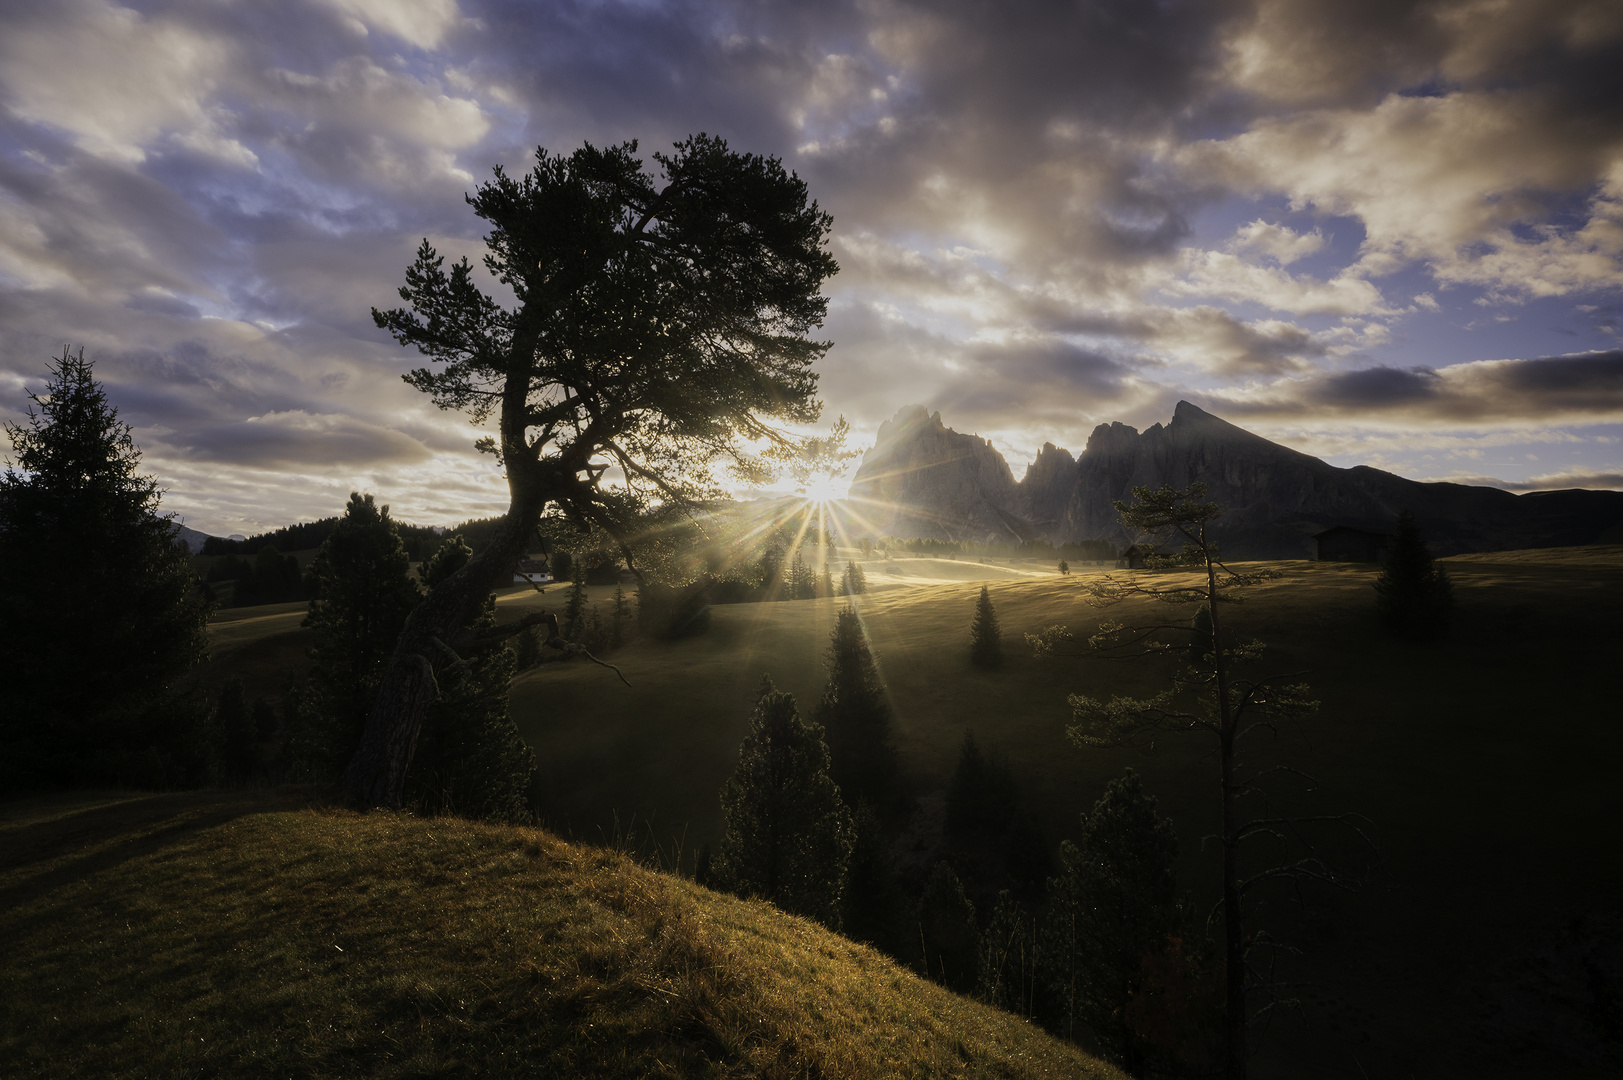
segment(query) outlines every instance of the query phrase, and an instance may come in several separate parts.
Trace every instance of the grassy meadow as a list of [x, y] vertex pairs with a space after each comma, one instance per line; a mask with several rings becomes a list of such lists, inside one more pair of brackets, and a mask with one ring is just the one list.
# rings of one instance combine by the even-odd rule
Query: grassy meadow
[[1020, 1019], [949, 993], [872, 951], [766, 905], [716, 894], [603, 849], [567, 844], [545, 830], [325, 809], [305, 793], [284, 790], [46, 799], [6, 807], [0, 831], [0, 1073], [8, 1077], [497, 1077], [501, 1076], [682, 1077], [1120, 1077], [1119, 1073]]
[[[1269, 785], [1273, 808], [1304, 814], [1356, 812], [1368, 818], [1380, 861], [1358, 894], [1316, 890], [1302, 908], [1282, 894], [1265, 898], [1257, 921], [1300, 947], [1301, 1011], [1281, 1015], [1264, 1042], [1258, 1075], [1362, 1075], [1529, 1075], [1530, 1062], [1548, 1063], [1552, 1075], [1584, 1075], [1583, 1046], [1562, 1058], [1560, 989], [1519, 987], [1516, 971], [1549, 961], [1552, 981], [1582, 976], [1595, 927], [1614, 926], [1623, 877], [1623, 790], [1615, 780], [1623, 749], [1618, 675], [1623, 652], [1623, 548], [1473, 556], [1447, 560], [1459, 603], [1455, 635], [1440, 643], [1405, 643], [1383, 636], [1374, 615], [1371, 566], [1301, 562], [1269, 564], [1286, 576], [1255, 587], [1225, 617], [1240, 634], [1269, 646], [1257, 673], [1301, 672], [1322, 704], [1318, 715], [1256, 748], [1251, 760], [1310, 773], [1317, 788], [1285, 778]], [[1215, 900], [1217, 851], [1200, 840], [1215, 830], [1217, 801], [1214, 748], [1199, 735], [1164, 737], [1155, 752], [1076, 750], [1065, 737], [1068, 692], [1153, 694], [1167, 684], [1163, 662], [1113, 663], [1091, 658], [1034, 660], [1021, 635], [1058, 623], [1084, 638], [1105, 614], [1087, 604], [1080, 585], [1095, 571], [1064, 576], [1004, 573], [987, 582], [1002, 624], [1007, 662], [991, 673], [968, 664], [967, 630], [980, 580], [881, 588], [856, 599], [894, 703], [905, 784], [926, 801], [944, 790], [965, 731], [1009, 758], [1058, 842], [1114, 776], [1133, 766], [1177, 826], [1182, 846], [1180, 884], [1204, 904]], [[546, 665], [513, 684], [512, 713], [541, 758], [543, 801], [549, 825], [585, 840], [622, 835], [633, 820], [670, 856], [716, 838], [721, 824], [716, 792], [732, 768], [762, 673], [812, 709], [823, 687], [821, 659], [838, 600], [714, 607], [709, 635], [672, 643], [638, 642], [615, 656], [632, 687], [589, 665]], [[901, 560], [910, 579], [982, 569], [969, 561]], [[1310, 838], [1347, 866], [1368, 854], [1332, 830]], [[1139, 601], [1110, 611], [1112, 619], [1192, 613]], [[501, 602], [504, 617], [556, 599], [516, 593]], [[1255, 848], [1257, 861], [1302, 852]], [[877, 585], [888, 578], [875, 559], [867, 576]], [[1580, 944], [1559, 942], [1577, 924]]]
[[[1255, 1076], [1612, 1076], [1619, 1065], [1623, 931], [1623, 789], [1616, 780], [1623, 749], [1618, 673], [1623, 667], [1623, 547], [1468, 555], [1444, 560], [1456, 584], [1456, 632], [1445, 642], [1407, 644], [1382, 635], [1374, 615], [1371, 565], [1272, 563], [1285, 577], [1247, 590], [1245, 604], [1225, 610], [1229, 626], [1269, 647], [1255, 674], [1299, 672], [1323, 705], [1316, 716], [1259, 743], [1250, 757], [1258, 766], [1287, 765], [1314, 777], [1271, 782], [1269, 812], [1363, 814], [1379, 854], [1360, 891], [1261, 896], [1254, 923], [1302, 950], [1282, 968], [1301, 1004], [1278, 1013], [1262, 1041]], [[871, 591], [856, 600], [894, 704], [904, 784], [926, 813], [937, 810], [965, 731], [1008, 758], [1057, 844], [1113, 777], [1135, 767], [1181, 838], [1180, 884], [1204, 910], [1215, 898], [1218, 851], [1201, 839], [1214, 831], [1217, 799], [1214, 748], [1197, 735], [1163, 737], [1155, 751], [1075, 749], [1065, 737], [1068, 692], [1152, 694], [1167, 685], [1164, 660], [1115, 664], [1088, 657], [1033, 659], [1022, 634], [1063, 623], [1082, 640], [1106, 614], [1088, 605], [1081, 586], [1097, 569], [1062, 577], [1036, 564], [917, 558], [866, 562]], [[511, 712], [540, 759], [544, 823], [560, 837], [636, 846], [688, 871], [697, 848], [720, 833], [719, 787], [731, 770], [763, 672], [811, 711], [823, 687], [822, 653], [842, 599], [715, 606], [708, 635], [675, 642], [637, 641], [611, 656], [632, 686], [589, 664], [544, 663], [513, 682]], [[206, 684], [240, 674], [252, 695], [273, 694], [303, 658], [302, 604], [220, 612]], [[1007, 660], [996, 672], [970, 666], [966, 631], [983, 581], [997, 604]], [[498, 599], [501, 619], [564, 603], [563, 588], [514, 590]], [[1304, 837], [1348, 867], [1369, 855], [1343, 833], [1321, 831]], [[1190, 610], [1129, 602], [1107, 616], [1188, 619]], [[1298, 845], [1250, 852], [1255, 867], [1304, 850]], [[929, 860], [928, 830], [912, 830], [923, 838], [906, 856]], [[613, 588], [591, 589], [605, 613]]]

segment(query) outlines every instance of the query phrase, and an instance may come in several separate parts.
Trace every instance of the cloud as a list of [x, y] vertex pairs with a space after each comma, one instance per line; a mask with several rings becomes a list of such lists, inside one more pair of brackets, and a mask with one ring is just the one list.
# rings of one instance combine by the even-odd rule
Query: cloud
[[1394, 311], [1385, 302], [1379, 289], [1363, 278], [1345, 274], [1323, 281], [1303, 275], [1292, 275], [1280, 268], [1257, 266], [1229, 253], [1187, 249], [1182, 275], [1165, 287], [1174, 294], [1214, 296], [1235, 301], [1256, 303], [1272, 310], [1300, 314], [1369, 315], [1390, 314]]
[[172, 431], [158, 437], [157, 445], [195, 460], [268, 469], [418, 463], [427, 460], [431, 452], [419, 442], [404, 434], [342, 414], [314, 414], [300, 410], [256, 415], [239, 424], [210, 423]]
[[[1416, 98], [1391, 93], [1370, 109], [1323, 109], [1262, 120], [1238, 136], [1195, 144], [1174, 154], [1186, 169], [1210, 173], [1242, 190], [1281, 192], [1297, 207], [1358, 218], [1367, 233], [1357, 268], [1360, 275], [1380, 275], [1417, 261], [1425, 263], [1440, 282], [1476, 284], [1513, 295], [1559, 295], [1590, 288], [1618, 288], [1623, 262], [1623, 128], [1601, 133], [1563, 111], [1559, 97], [1522, 91], [1495, 90]], [[1572, 223], [1564, 223], [1551, 212], [1572, 192], [1583, 196]]]
[[1324, 248], [1325, 239], [1318, 227], [1307, 233], [1299, 233], [1287, 226], [1270, 223], [1258, 219], [1236, 230], [1228, 245], [1231, 250], [1254, 252], [1275, 259], [1282, 267]]
[[1582, 470], [1564, 472], [1532, 477], [1522, 481], [1505, 481], [1495, 477], [1472, 474], [1457, 474], [1427, 479], [1473, 486], [1491, 486], [1518, 493], [1577, 489], [1598, 490], [1623, 490], [1623, 471], [1598, 472]]
[[1623, 419], [1623, 352], [1613, 351], [1522, 360], [1497, 360], [1453, 365], [1439, 369], [1376, 367], [1278, 382], [1253, 395], [1216, 394], [1235, 415], [1318, 414], [1395, 421], [1421, 421], [1468, 425], [1499, 423], [1593, 422]]

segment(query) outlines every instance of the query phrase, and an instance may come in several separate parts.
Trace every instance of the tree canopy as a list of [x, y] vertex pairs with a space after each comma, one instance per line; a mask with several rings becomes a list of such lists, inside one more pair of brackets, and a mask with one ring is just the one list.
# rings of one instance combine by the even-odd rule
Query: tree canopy
[[558, 513], [615, 537], [634, 572], [631, 542], [637, 515], [651, 504], [687, 505], [722, 494], [720, 467], [746, 481], [763, 479], [773, 468], [808, 469], [832, 444], [792, 436], [787, 426], [815, 422], [820, 412], [812, 364], [829, 346], [808, 336], [826, 314], [821, 285], [838, 267], [825, 247], [832, 221], [777, 159], [733, 152], [722, 139], [699, 134], [651, 156], [658, 178], [631, 142], [602, 150], [588, 144], [565, 157], [538, 149], [535, 167], [518, 179], [500, 169], [466, 201], [490, 225], [484, 266], [512, 295], [506, 305], [483, 290], [466, 258], [449, 267], [425, 239], [399, 293], [407, 306], [373, 313], [377, 325], [430, 361], [404, 377], [442, 408], [465, 410], [477, 424], [496, 417], [498, 433], [478, 443], [500, 461], [509, 483], [510, 507], [487, 547], [432, 592], [407, 623], [369, 720], [366, 738], [345, 779], [353, 801], [397, 805], [417, 732], [433, 691], [433, 668], [475, 633], [469, 617], [523, 555], [543, 513]]
[[171, 516], [161, 515], [159, 481], [140, 471], [141, 451], [93, 375], [93, 363], [66, 350], [52, 364], [44, 394], [30, 393], [26, 424], [5, 424], [16, 458], [0, 476], [0, 652], [7, 666], [6, 707], [0, 710], [0, 768], [23, 780], [110, 780], [122, 774], [119, 759], [165, 742], [172, 735], [140, 720], [168, 691], [174, 680], [203, 658], [209, 610]]

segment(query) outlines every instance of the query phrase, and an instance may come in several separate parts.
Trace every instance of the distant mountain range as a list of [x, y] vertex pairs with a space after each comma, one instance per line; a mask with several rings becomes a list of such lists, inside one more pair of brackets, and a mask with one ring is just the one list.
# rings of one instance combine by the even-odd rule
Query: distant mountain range
[[918, 406], [906, 407], [881, 426], [875, 446], [866, 453], [850, 488], [852, 506], [878, 534], [962, 540], [1044, 540], [1053, 543], [1098, 539], [1125, 545], [1135, 539], [1120, 526], [1112, 501], [1130, 500], [1133, 487], [1206, 481], [1209, 497], [1227, 508], [1214, 531], [1225, 552], [1233, 558], [1313, 558], [1315, 533], [1340, 525], [1385, 532], [1404, 507], [1414, 511], [1436, 554], [1623, 541], [1623, 491], [1569, 490], [1515, 494], [1496, 488], [1411, 480], [1366, 466], [1343, 469], [1262, 438], [1185, 402], [1179, 402], [1171, 422], [1141, 431], [1120, 423], [1098, 425], [1080, 456], [1047, 443], [1020, 481], [988, 440], [945, 427], [939, 415]]

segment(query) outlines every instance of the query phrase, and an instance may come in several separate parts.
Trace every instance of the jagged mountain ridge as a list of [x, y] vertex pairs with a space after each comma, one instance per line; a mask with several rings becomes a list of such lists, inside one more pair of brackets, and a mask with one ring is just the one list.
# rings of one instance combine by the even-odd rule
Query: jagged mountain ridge
[[1209, 496], [1227, 509], [1215, 530], [1225, 550], [1235, 558], [1300, 558], [1314, 555], [1313, 534], [1338, 524], [1387, 531], [1401, 509], [1412, 508], [1438, 554], [1592, 543], [1623, 531], [1623, 492], [1578, 490], [1515, 494], [1495, 488], [1411, 480], [1366, 466], [1344, 469], [1262, 438], [1184, 401], [1178, 403], [1171, 422], [1141, 431], [1120, 423], [1098, 425], [1079, 457], [1048, 443], [1018, 482], [1001, 455], [986, 439], [948, 429], [937, 414], [911, 405], [886, 422], [853, 479], [850, 495], [860, 513], [883, 534], [963, 540], [1133, 541], [1119, 523], [1113, 501], [1131, 498], [1132, 487], [1207, 483]]

